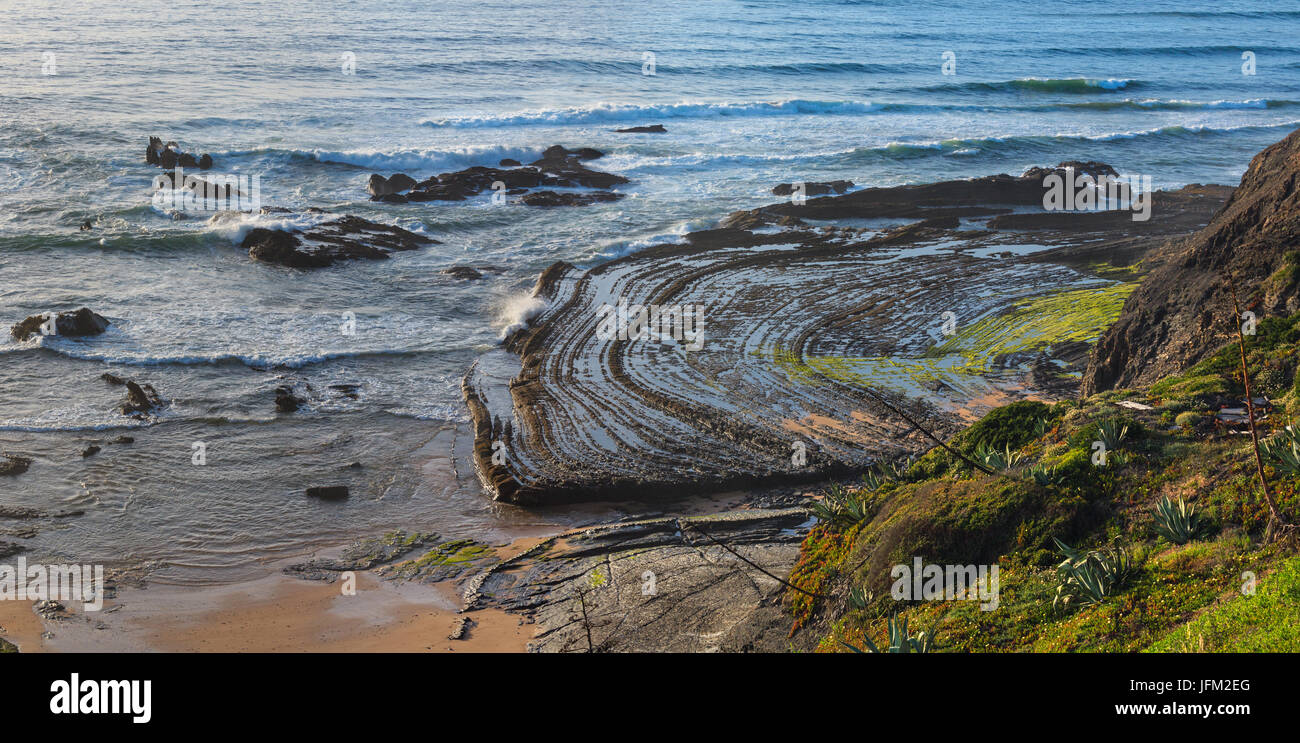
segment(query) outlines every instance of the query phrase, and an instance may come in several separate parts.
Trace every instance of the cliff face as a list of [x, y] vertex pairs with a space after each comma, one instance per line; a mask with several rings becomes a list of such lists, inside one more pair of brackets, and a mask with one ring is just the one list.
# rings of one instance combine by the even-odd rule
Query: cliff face
[[1225, 279], [1234, 276], [1243, 311], [1250, 310], [1260, 316], [1288, 314], [1300, 309], [1299, 274], [1283, 257], [1290, 251], [1300, 250], [1300, 129], [1256, 155], [1231, 198], [1205, 228], [1190, 237], [1167, 244], [1156, 259], [1160, 261], [1126, 302], [1120, 316], [1093, 348], [1081, 387], [1085, 395], [1108, 389], [1146, 385], [1199, 361], [1228, 341], [1234, 334], [1232, 299]]

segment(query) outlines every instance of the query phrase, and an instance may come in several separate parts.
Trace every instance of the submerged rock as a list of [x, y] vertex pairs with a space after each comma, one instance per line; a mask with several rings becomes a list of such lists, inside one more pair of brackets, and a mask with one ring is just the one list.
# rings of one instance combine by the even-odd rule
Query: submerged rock
[[0, 476], [16, 476], [25, 473], [33, 460], [30, 458], [8, 453], [0, 454]]
[[637, 126], [619, 129], [614, 130], [617, 133], [667, 133], [666, 128], [661, 124], [656, 124], [652, 125]]
[[321, 486], [319, 487], [309, 487], [306, 491], [306, 496], [328, 500], [342, 500], [349, 497], [349, 488], [345, 486]]
[[454, 266], [443, 270], [441, 273], [452, 276], [459, 279], [470, 280], [475, 280], [483, 278], [482, 273], [475, 269], [467, 266]]
[[596, 203], [612, 202], [623, 198], [623, 194], [608, 192], [571, 192], [538, 191], [524, 194], [520, 200], [524, 205], [543, 207], [574, 206], [586, 206]]
[[75, 311], [61, 312], [56, 315], [53, 327], [54, 333], [45, 333], [43, 326], [48, 329], [49, 314], [31, 316], [13, 326], [11, 333], [17, 341], [24, 341], [34, 335], [43, 334], [55, 334], [70, 337], [84, 337], [102, 334], [111, 323], [105, 318], [84, 307]]
[[289, 413], [294, 412], [307, 400], [294, 394], [291, 386], [278, 386], [275, 391], [275, 405], [278, 413]]

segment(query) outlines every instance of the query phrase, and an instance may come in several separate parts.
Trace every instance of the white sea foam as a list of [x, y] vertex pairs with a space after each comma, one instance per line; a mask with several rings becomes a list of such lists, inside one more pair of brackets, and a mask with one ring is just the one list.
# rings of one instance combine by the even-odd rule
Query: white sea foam
[[566, 125], [615, 123], [659, 119], [774, 116], [831, 114], [858, 114], [878, 112], [883, 108], [878, 104], [861, 101], [822, 101], [798, 99], [776, 101], [742, 102], [685, 102], [657, 105], [605, 104], [589, 107], [535, 110], [496, 116], [471, 116], [422, 120], [421, 124], [434, 127], [473, 128], [488, 128], [530, 125]]

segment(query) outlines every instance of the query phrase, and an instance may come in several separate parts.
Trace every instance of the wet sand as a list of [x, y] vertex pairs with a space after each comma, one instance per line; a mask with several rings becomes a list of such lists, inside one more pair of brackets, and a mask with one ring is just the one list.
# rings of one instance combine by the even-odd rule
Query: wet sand
[[[32, 610], [32, 601], [0, 601], [0, 633], [23, 652], [524, 652], [534, 627], [503, 611], [486, 609], [458, 615], [459, 592], [448, 584], [429, 585], [383, 581], [367, 573], [357, 573], [356, 595], [343, 595], [341, 582], [329, 583], [305, 581], [277, 574], [253, 581], [225, 586], [124, 588], [98, 612], [83, 613], [78, 605], [72, 605], [66, 619], [44, 620]], [[462, 618], [472, 621], [461, 640], [447, 639]]]

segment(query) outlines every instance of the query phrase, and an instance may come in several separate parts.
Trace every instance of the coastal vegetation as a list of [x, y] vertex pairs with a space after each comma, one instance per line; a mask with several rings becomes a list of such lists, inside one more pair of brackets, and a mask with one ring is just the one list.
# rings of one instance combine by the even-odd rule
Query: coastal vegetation
[[[1266, 535], [1270, 511], [1262, 494], [1248, 430], [1230, 414], [1243, 398], [1238, 345], [1234, 341], [1180, 374], [1169, 375], [1145, 389], [1113, 390], [1052, 404], [1024, 399], [992, 410], [967, 429], [903, 467], [876, 472], [862, 484], [840, 484], [817, 511], [819, 522], [806, 538], [786, 596], [796, 631], [815, 633], [818, 652], [854, 652], [904, 623], [929, 628], [929, 651], [1243, 652], [1300, 650], [1300, 565], [1293, 531]], [[1255, 395], [1269, 398], [1256, 411], [1269, 490], [1289, 521], [1300, 511], [1300, 437], [1289, 425], [1300, 413], [1300, 315], [1264, 318], [1246, 344], [1246, 363]], [[910, 563], [915, 555], [937, 564], [994, 564], [1000, 567], [1000, 601], [993, 611], [967, 600], [896, 601], [890, 594], [892, 566]], [[967, 457], [993, 465], [994, 475], [970, 467]]]

